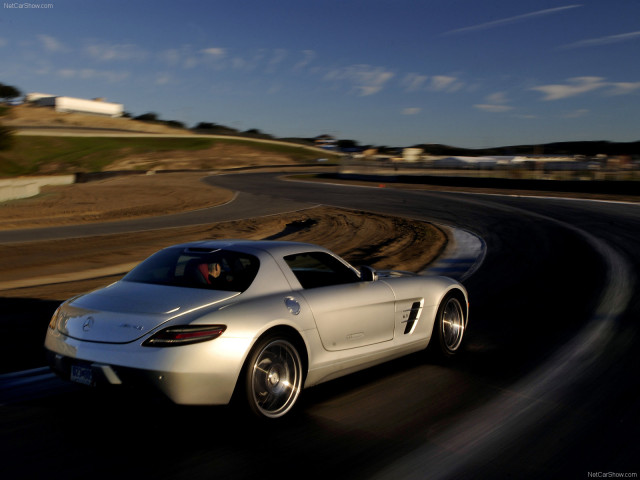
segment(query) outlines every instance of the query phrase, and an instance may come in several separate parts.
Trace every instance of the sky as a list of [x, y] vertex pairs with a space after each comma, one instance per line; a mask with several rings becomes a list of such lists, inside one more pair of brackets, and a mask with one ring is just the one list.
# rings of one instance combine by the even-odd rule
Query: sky
[[190, 127], [200, 122], [212, 122], [243, 130], [257, 129], [278, 137], [313, 137], [323, 134], [358, 141], [361, 145], [409, 146], [424, 143], [438, 143], [472, 148], [582, 140], [640, 141], [640, 0], [517, 0], [238, 0], [232, 1], [50, 0], [0, 0], [0, 83], [14, 86], [24, 93], [36, 92], [83, 98], [105, 97], [108, 101], [124, 104], [125, 111], [135, 116], [154, 111], [162, 120], [178, 120]]

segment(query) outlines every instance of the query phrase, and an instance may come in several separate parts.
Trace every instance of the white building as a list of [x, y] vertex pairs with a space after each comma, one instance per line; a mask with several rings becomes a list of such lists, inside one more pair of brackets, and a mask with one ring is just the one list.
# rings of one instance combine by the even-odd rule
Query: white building
[[55, 97], [54, 95], [42, 93], [32, 92], [34, 93], [27, 93], [25, 96], [24, 101], [28, 103], [37, 103], [37, 101], [43, 98]]
[[25, 100], [39, 105], [52, 107], [59, 112], [73, 112], [116, 117], [122, 116], [124, 107], [120, 104], [107, 102], [102, 99], [95, 99], [91, 100], [62, 96], [57, 96], [38, 93], [30, 93], [25, 96]]
[[416, 162], [420, 160], [424, 152], [423, 149], [419, 148], [404, 148], [403, 151], [403, 160], [407, 162]]

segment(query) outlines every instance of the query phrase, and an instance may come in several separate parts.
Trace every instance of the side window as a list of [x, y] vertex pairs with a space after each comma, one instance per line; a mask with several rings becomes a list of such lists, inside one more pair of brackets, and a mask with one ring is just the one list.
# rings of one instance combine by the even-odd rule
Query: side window
[[286, 256], [284, 260], [295, 275], [304, 289], [358, 282], [360, 279], [356, 272], [329, 254], [322, 252], [311, 252]]

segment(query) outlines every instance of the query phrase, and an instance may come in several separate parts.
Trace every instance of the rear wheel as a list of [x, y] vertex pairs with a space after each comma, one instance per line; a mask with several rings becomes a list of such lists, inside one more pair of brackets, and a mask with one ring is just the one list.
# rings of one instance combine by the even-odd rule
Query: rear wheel
[[245, 383], [244, 387], [245, 399], [250, 410], [259, 417], [270, 418], [279, 418], [289, 412], [294, 406], [302, 389], [303, 373], [301, 357], [295, 345], [288, 338], [280, 336], [270, 336], [259, 341], [250, 354], [245, 371]]
[[465, 328], [465, 318], [464, 299], [461, 294], [454, 292], [446, 295], [439, 307], [434, 324], [432, 335], [429, 347], [430, 353], [441, 359], [446, 359], [452, 357], [458, 350], [461, 344]]

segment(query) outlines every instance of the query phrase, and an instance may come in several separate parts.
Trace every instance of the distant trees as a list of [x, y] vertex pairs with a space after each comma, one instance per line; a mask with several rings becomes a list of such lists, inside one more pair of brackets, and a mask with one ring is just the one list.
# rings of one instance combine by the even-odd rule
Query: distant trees
[[[13, 144], [13, 139], [12, 130], [4, 125], [0, 125], [0, 150], [8, 150]], [[7, 102], [22, 95], [21, 92], [15, 87], [0, 83], [0, 98], [3, 102]], [[6, 107], [0, 107], [0, 117], [8, 112]]]
[[252, 138], [269, 139], [273, 139], [273, 136], [269, 134], [263, 132], [258, 129], [254, 128], [246, 130], [247, 131], [243, 132], [243, 136], [252, 137]]
[[210, 122], [199, 122], [193, 129], [194, 131], [207, 134], [226, 135], [238, 135], [238, 130], [231, 127]]
[[217, 126], [216, 124], [209, 122], [200, 122], [192, 129], [197, 130], [212, 130], [216, 128]]
[[174, 128], [178, 128], [183, 129], [185, 128], [185, 124], [179, 121], [175, 120], [164, 120], [160, 119], [157, 113], [153, 112], [149, 112], [132, 118], [135, 120], [153, 123], [163, 124], [169, 127]]
[[6, 126], [0, 125], [0, 150], [7, 150], [11, 148], [13, 144], [13, 139], [12, 130]]
[[149, 112], [135, 117], [132, 119], [136, 120], [148, 122], [155, 122], [159, 121], [159, 119], [158, 114], [157, 114], [153, 112]]
[[7, 102], [21, 96], [23, 94], [17, 88], [9, 85], [5, 85], [0, 82], [0, 98], [3, 102]]
[[360, 148], [358, 142], [354, 140], [346, 139], [341, 139], [336, 142], [337, 147], [341, 150], [357, 150]]
[[174, 128], [184, 129], [185, 128], [185, 124], [182, 122], [175, 120], [167, 120], [161, 122], [168, 126]]

